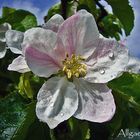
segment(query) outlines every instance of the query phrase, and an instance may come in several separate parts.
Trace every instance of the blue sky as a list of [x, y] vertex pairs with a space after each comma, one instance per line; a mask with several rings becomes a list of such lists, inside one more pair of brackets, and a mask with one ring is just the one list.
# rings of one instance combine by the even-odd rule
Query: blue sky
[[6, 5], [10, 5], [8, 6], [13, 5], [12, 3], [16, 4], [20, 3], [22, 5], [23, 4], [24, 6], [24, 3], [30, 3], [35, 7], [37, 7], [41, 9], [42, 10], [44, 10], [54, 4], [60, 0], [1, 0], [0, 7]]
[[[3, 6], [7, 6], [12, 7], [19, 9], [23, 9], [28, 10], [36, 15], [39, 23], [43, 23], [43, 17], [46, 15], [49, 8], [56, 3], [60, 1], [61, 0], [0, 0], [0, 16], [1, 14], [1, 10]], [[140, 26], [140, 0], [129, 0], [132, 7], [133, 7], [135, 15], [135, 25], [133, 30], [132, 31], [130, 36], [125, 39], [127, 39], [126, 43], [132, 55], [140, 57]], [[111, 11], [111, 8], [106, 4], [105, 3], [106, 9], [107, 9]]]

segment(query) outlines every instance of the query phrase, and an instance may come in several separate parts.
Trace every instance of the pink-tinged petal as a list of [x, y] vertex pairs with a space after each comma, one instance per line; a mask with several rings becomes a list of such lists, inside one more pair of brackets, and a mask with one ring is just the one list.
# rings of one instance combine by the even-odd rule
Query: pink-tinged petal
[[[33, 73], [39, 76], [44, 77], [48, 77], [53, 74], [57, 73], [60, 68], [60, 65], [56, 59], [51, 56], [47, 53], [44, 53], [40, 51], [37, 48], [36, 50], [37, 46], [39, 49], [40, 45], [39, 43], [39, 45], [37, 44], [33, 44], [29, 46], [25, 49], [25, 58], [27, 62], [27, 64]], [[36, 47], [34, 46], [36, 45]]]
[[76, 89], [75, 91], [75, 86], [64, 77], [63, 78], [59, 77], [53, 77], [46, 82], [39, 91], [37, 98], [36, 113], [37, 117], [42, 121], [47, 123], [51, 129], [55, 128], [57, 125], [64, 121], [68, 119], [74, 114], [77, 109], [78, 105], [78, 95]]
[[30, 70], [26, 63], [25, 58], [25, 57], [21, 55], [19, 56], [13, 60], [13, 62], [8, 66], [8, 70], [12, 71], [16, 71], [21, 73], [25, 73], [30, 71]]
[[47, 22], [47, 24], [46, 22], [43, 26], [43, 28], [53, 30], [51, 31], [57, 32], [59, 28], [59, 27], [64, 21], [63, 17], [61, 15], [57, 14], [56, 14], [50, 18]]
[[[50, 52], [54, 49], [56, 42], [56, 37], [57, 39], [56, 33], [50, 30], [47, 30], [42, 28], [36, 27], [38, 28], [32, 28], [26, 31], [24, 35], [23, 46], [24, 47], [26, 48], [28, 45], [33, 44], [42, 44], [40, 45], [44, 47], [37, 46], [36, 50], [37, 48], [40, 51], [46, 53], [44, 52], [48, 53]], [[35, 47], [36, 47], [36, 45], [32, 46]]]
[[74, 116], [75, 117], [82, 120], [87, 120], [93, 122], [98, 122], [100, 123], [105, 122], [111, 120], [115, 112], [116, 108], [113, 96], [111, 93], [111, 90], [104, 84], [96, 84], [90, 83], [81, 79], [75, 79], [74, 82], [75, 85], [79, 96], [79, 103], [78, 108]]
[[56, 57], [61, 61], [63, 61], [66, 57], [67, 52], [64, 46], [63, 47], [62, 40], [60, 39], [57, 40], [57, 45], [54, 49], [54, 56], [58, 56]]
[[129, 61], [126, 67], [125, 71], [128, 72], [133, 73], [140, 74], [140, 59], [135, 57], [130, 56]]
[[120, 76], [125, 70], [126, 65], [127, 66], [129, 58], [128, 51], [128, 49], [124, 46], [123, 46], [116, 41], [111, 39], [101, 38], [100, 37], [97, 47], [96, 45], [96, 49], [92, 55], [92, 57], [91, 55], [88, 63], [87, 61], [88, 67], [88, 71], [86, 76], [85, 79], [90, 82], [95, 83], [106, 83], [111, 80], [115, 78]]
[[60, 44], [61, 42], [61, 46], [64, 46], [64, 50], [66, 50], [69, 55], [74, 54], [81, 55], [85, 57], [86, 58], [90, 55], [91, 55], [95, 48], [94, 45], [95, 40], [98, 39], [99, 35], [99, 34], [96, 23], [92, 15], [85, 10], [81, 10], [63, 22], [58, 31], [58, 39]]

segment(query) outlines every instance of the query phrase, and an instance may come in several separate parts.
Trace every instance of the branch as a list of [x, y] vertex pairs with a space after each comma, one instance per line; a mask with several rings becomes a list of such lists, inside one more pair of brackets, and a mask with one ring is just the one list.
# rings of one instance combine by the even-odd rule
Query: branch
[[67, 17], [67, 0], [61, 0], [61, 12], [64, 19], [68, 18]]
[[108, 12], [105, 10], [103, 5], [99, 3], [99, 1], [98, 0], [94, 0], [97, 6], [101, 9], [101, 13], [100, 17], [99, 17], [97, 22], [98, 22], [106, 16], [108, 15]]

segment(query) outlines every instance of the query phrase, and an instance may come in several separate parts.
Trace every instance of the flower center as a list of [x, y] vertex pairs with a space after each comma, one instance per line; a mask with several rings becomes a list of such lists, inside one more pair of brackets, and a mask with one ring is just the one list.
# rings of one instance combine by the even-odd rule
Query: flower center
[[85, 76], [87, 72], [87, 68], [85, 64], [82, 63], [85, 59], [79, 55], [80, 56], [77, 56], [74, 54], [73, 53], [70, 59], [67, 53], [65, 60], [63, 62], [63, 72], [67, 75], [68, 79], [72, 78], [74, 76], [78, 78], [80, 77], [84, 77]]

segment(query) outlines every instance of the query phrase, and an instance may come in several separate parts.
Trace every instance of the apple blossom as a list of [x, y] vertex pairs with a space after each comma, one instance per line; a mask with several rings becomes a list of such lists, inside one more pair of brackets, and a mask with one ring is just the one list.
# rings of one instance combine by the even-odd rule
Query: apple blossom
[[31, 71], [35, 74], [41, 77], [49, 77], [52, 75], [54, 76], [45, 82], [39, 91], [37, 98], [36, 113], [38, 118], [42, 121], [47, 123], [50, 128], [54, 128], [60, 123], [68, 119], [72, 116], [82, 120], [87, 120], [93, 122], [102, 122], [109, 121], [113, 116], [115, 112], [115, 105], [113, 96], [110, 89], [108, 88], [106, 83], [111, 80], [119, 76], [123, 73], [128, 62], [128, 52], [127, 48], [122, 45], [114, 40], [105, 38], [100, 35], [95, 21], [92, 15], [85, 10], [81, 10], [63, 22], [58, 29], [57, 33], [50, 30], [44, 29], [39, 27], [30, 29], [25, 32], [22, 46], [24, 47], [25, 55], [25, 59]]
[[[29, 67], [27, 65], [25, 60], [24, 53], [22, 50], [22, 46], [21, 44], [23, 43], [24, 33], [19, 31], [13, 30], [8, 30], [5, 35], [6, 37], [6, 42], [9, 49], [10, 47], [10, 49], [13, 53], [20, 54], [20, 56], [19, 56], [13, 60], [13, 62], [8, 66], [8, 70], [12, 71], [16, 71], [22, 73], [24, 73], [30, 71]], [[52, 17], [51, 17], [49, 21], [42, 26], [42, 28], [47, 29], [54, 30], [52, 31], [57, 32], [59, 27], [64, 21], [63, 17], [57, 14]]]

